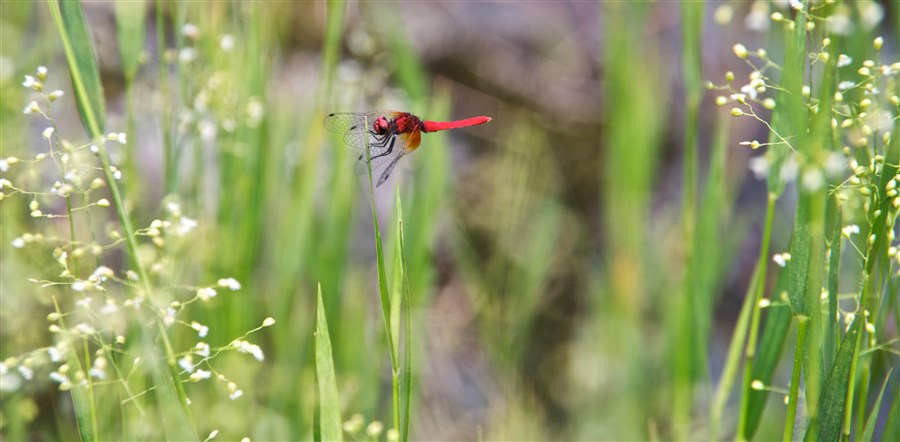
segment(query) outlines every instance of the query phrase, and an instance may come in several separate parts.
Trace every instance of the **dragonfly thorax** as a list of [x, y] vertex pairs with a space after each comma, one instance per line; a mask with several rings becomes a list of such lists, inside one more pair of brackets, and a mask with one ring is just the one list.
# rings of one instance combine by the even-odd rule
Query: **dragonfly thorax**
[[377, 118], [373, 124], [373, 129], [376, 134], [381, 135], [385, 134], [389, 128], [389, 120], [383, 116]]

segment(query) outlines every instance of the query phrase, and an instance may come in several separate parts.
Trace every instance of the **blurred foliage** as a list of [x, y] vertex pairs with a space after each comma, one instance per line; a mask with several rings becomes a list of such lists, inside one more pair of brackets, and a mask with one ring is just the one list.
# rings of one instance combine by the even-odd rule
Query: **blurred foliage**
[[[897, 365], [900, 316], [895, 187], [900, 151], [898, 61], [900, 8], [892, 2], [720, 2], [716, 3], [538, 2], [181, 2], [150, 0], [113, 3], [0, 2], [0, 261], [0, 360], [0, 438], [9, 440], [205, 438], [279, 440], [343, 437], [379, 439], [693, 439], [798, 437], [888, 439], [900, 434]], [[389, 181], [370, 196], [368, 183], [352, 174], [356, 153], [322, 127], [326, 113], [388, 108], [442, 121], [482, 114], [494, 118], [488, 125], [423, 135], [422, 147], [402, 160]]]

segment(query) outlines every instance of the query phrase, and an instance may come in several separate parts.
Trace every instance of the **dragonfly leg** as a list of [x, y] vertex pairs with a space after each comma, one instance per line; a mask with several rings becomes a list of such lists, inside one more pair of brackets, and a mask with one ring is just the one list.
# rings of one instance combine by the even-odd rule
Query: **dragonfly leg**
[[[378, 154], [370, 157], [369, 162], [377, 158], [389, 155], [392, 151], [397, 137], [396, 134], [390, 134], [389, 133], [390, 137], [383, 140], [378, 147], [384, 147], [384, 144], [387, 144], [387, 148], [385, 151]], [[365, 154], [361, 154], [357, 160], [363, 161], [365, 157]], [[388, 140], [390, 141], [388, 145]]]
[[377, 183], [376, 187], [378, 187], [384, 183], [388, 178], [393, 169], [403, 156], [402, 154], [396, 156], [389, 164], [380, 177]]

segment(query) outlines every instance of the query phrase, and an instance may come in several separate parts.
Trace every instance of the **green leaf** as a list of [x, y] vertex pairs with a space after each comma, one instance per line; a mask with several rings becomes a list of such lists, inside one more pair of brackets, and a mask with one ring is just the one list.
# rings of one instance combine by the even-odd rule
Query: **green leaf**
[[884, 430], [882, 434], [882, 440], [900, 440], [900, 400], [895, 396], [892, 407], [888, 414], [887, 420], [885, 423]]
[[85, 17], [80, 2], [70, 1], [52, 1], [47, 4], [59, 32], [69, 66], [77, 105], [82, 122], [91, 138], [97, 138], [103, 136], [105, 110], [103, 92], [97, 67], [92, 42]]
[[317, 313], [315, 343], [315, 362], [318, 398], [317, 411], [318, 411], [317, 440], [336, 441], [342, 440], [342, 425], [340, 413], [340, 405], [333, 362], [332, 351], [327, 322], [323, 305], [321, 286], [319, 284], [317, 298]]
[[[771, 306], [763, 311], [768, 311], [764, 328], [751, 373], [751, 380], [758, 380], [767, 385], [771, 383], [776, 368], [783, 352], [785, 340], [791, 325], [792, 313], [790, 308], [785, 305]], [[752, 439], [758, 427], [765, 407], [769, 392], [764, 390], [750, 390], [746, 393], [749, 394], [745, 430], [743, 437], [747, 440]], [[782, 272], [776, 283], [774, 298], [778, 298], [786, 288], [788, 279], [788, 272]]]
[[117, 32], [122, 68], [126, 79], [132, 80], [136, 75], [140, 62], [140, 56], [143, 51], [146, 28], [146, 2], [141, 0], [115, 2], [115, 13]]
[[884, 393], [889, 382], [891, 373], [894, 372], [892, 368], [885, 377], [882, 387], [879, 394], [866, 423], [864, 431], [861, 440], [866, 441], [871, 441], [873, 438], [875, 427], [881, 406]]
[[824, 354], [825, 354], [824, 366], [827, 370], [832, 364], [834, 355], [837, 349], [838, 333], [837, 327], [838, 297], [837, 298], [841, 254], [842, 210], [839, 206], [835, 212], [835, 218], [832, 224], [832, 228], [830, 246], [830, 251], [827, 286], [828, 294], [828, 304], [827, 302], [828, 313], [824, 340], [825, 344]]
[[828, 441], [840, 439], [851, 372], [851, 367], [858, 344], [858, 337], [864, 318], [856, 317], [849, 330], [843, 339], [822, 393], [819, 398], [818, 411], [806, 433], [805, 440], [815, 440]]

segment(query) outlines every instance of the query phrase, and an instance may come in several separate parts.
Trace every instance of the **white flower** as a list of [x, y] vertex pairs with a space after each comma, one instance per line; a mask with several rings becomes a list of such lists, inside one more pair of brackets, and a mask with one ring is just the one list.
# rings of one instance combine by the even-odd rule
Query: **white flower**
[[226, 34], [221, 37], [219, 43], [222, 50], [226, 52], [230, 52], [234, 47], [235, 43], [235, 39], [232, 35]]
[[106, 375], [105, 371], [101, 369], [94, 367], [93, 366], [89, 372], [89, 373], [91, 377], [97, 379], [101, 380], [105, 379]]
[[858, 225], [852, 224], [853, 225], [849, 225], [842, 228], [842, 235], [847, 238], [849, 239], [853, 234], [858, 234], [860, 233], [860, 229]]
[[101, 281], [105, 281], [105, 280], [114, 276], [114, 271], [108, 267], [100, 265], [95, 270], [91, 275], [97, 277]]
[[855, 87], [856, 83], [852, 81], [843, 81], [838, 84], [838, 90], [842, 91], [850, 89], [854, 87]]
[[100, 313], [104, 315], [109, 315], [114, 313], [118, 311], [118, 307], [113, 299], [108, 299], [104, 305], [100, 310]]
[[880, 23], [884, 15], [884, 8], [876, 2], [872, 1], [866, 3], [861, 7], [860, 16], [867, 29], [873, 28]]
[[174, 202], [171, 202], [166, 204], [166, 209], [172, 216], [177, 217], [181, 216], [181, 212], [180, 205]]
[[188, 234], [197, 227], [198, 224], [196, 220], [184, 216], [180, 216], [178, 224], [175, 229], [175, 234], [182, 237]]
[[36, 78], [30, 75], [25, 75], [24, 81], [23, 81], [22, 85], [27, 88], [31, 88], [33, 89], [37, 86], [41, 84]]
[[825, 182], [823, 175], [819, 170], [815, 169], [811, 169], [803, 173], [802, 179], [802, 183], [804, 187], [808, 190], [813, 191], [817, 190], [824, 186]]
[[38, 66], [37, 71], [38, 78], [45, 79], [48, 73], [48, 69], [44, 66]]
[[834, 9], [836, 10], [827, 18], [828, 29], [834, 34], [844, 36], [848, 35], [854, 31], [854, 23], [850, 16], [851, 13], [848, 6], [847, 8], [844, 4]]
[[787, 262], [791, 260], [791, 255], [788, 253], [782, 253], [780, 254], [775, 254], [773, 257], [773, 261], [781, 267], [783, 268], [786, 266]]
[[93, 327], [86, 323], [80, 323], [76, 325], [75, 329], [80, 333], [84, 335], [90, 335], [95, 333], [95, 329]]
[[86, 297], [75, 301], [75, 305], [80, 308], [86, 309], [90, 308], [91, 303], [92, 299], [91, 297]]
[[240, 341], [238, 350], [243, 353], [248, 353], [252, 355], [259, 361], [264, 361], [264, 355], [261, 349], [258, 345], [252, 344], [246, 341]]
[[238, 389], [237, 389], [230, 394], [229, 397], [231, 400], [235, 400], [243, 395], [243, 394], [242, 390]]
[[224, 278], [217, 281], [218, 286], [222, 287], [226, 287], [234, 291], [241, 289], [241, 285], [238, 281], [233, 278]]
[[844, 67], [850, 65], [852, 62], [852, 58], [848, 56], [845, 54], [840, 54], [837, 61], [837, 67]]
[[65, 384], [70, 383], [69, 378], [64, 374], [54, 371], [49, 374], [50, 379], [60, 384]]
[[75, 281], [71, 286], [72, 290], [76, 291], [77, 292], [83, 292], [87, 287], [87, 285], [82, 281]]
[[25, 246], [25, 242], [23, 238], [21, 237], [16, 237], [12, 242], [12, 246], [15, 248], [20, 249], [24, 247]]
[[34, 371], [29, 367], [23, 365], [19, 365], [17, 368], [19, 372], [25, 380], [29, 380], [33, 379], [34, 373]]
[[756, 179], [763, 179], [767, 176], [769, 169], [769, 163], [768, 159], [764, 156], [758, 156], [751, 158], [748, 162], [748, 166], [751, 171]]
[[201, 324], [195, 321], [191, 324], [192, 329], [193, 329], [198, 332], [198, 337], [203, 338], [207, 336], [209, 330], [207, 326]]
[[192, 355], [188, 354], [178, 360], [178, 364], [185, 372], [189, 373], [193, 373], [195, 367], [193, 363]]
[[0, 159], [0, 172], [4, 172], [8, 171], [9, 167], [9, 164], [6, 159]]
[[193, 61], [197, 58], [197, 51], [193, 48], [184, 48], [179, 51], [179, 61], [185, 64], [189, 63]]
[[200, 34], [199, 28], [195, 25], [191, 23], [187, 23], [182, 26], [182, 33], [184, 36], [194, 40], [198, 38]]
[[201, 301], [208, 301], [212, 298], [216, 296], [217, 293], [216, 290], [210, 287], [205, 287], [197, 290], [196, 295]]
[[23, 109], [23, 113], [26, 114], [36, 113], [40, 112], [40, 108], [36, 101], [32, 101]]
[[205, 358], [210, 356], [210, 348], [209, 344], [201, 341], [202, 342], [199, 342], [195, 345], [194, 350], [197, 354], [204, 357]]
[[163, 321], [166, 326], [171, 326], [175, 321], [176, 310], [170, 307], [166, 308], [166, 313], [163, 318]]
[[210, 378], [212, 374], [210, 371], [206, 370], [198, 369], [197, 371], [191, 374], [190, 379], [191, 381], [196, 382], [204, 379], [208, 379]]
[[746, 85], [741, 88], [741, 92], [748, 96], [752, 99], [755, 99], [757, 96], [757, 91], [756, 87], [754, 87], [748, 84], [749, 85]]

